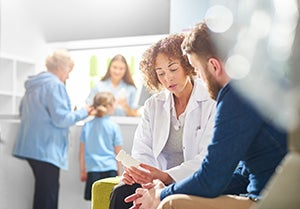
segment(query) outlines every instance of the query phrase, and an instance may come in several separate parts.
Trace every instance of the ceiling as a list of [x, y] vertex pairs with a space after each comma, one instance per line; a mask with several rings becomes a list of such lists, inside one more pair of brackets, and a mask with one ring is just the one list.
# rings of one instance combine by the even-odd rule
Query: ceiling
[[26, 6], [32, 17], [37, 23], [43, 34], [47, 43], [81, 40], [113, 38], [165, 34], [169, 33], [170, 23], [170, 0], [50, 0], [26, 0]]

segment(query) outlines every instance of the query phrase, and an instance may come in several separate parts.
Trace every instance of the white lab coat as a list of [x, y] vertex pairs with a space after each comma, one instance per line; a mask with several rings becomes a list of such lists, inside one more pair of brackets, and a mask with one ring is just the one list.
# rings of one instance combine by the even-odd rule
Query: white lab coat
[[166, 169], [167, 163], [162, 151], [168, 139], [170, 129], [171, 111], [171, 98], [172, 94], [168, 91], [161, 92], [152, 96], [145, 102], [144, 109], [144, 113], [135, 133], [132, 151], [132, 156], [143, 163], [151, 165], [167, 172], [175, 181], [179, 181], [195, 172], [200, 166], [207, 152], [207, 146], [211, 141], [214, 123], [215, 107], [215, 102], [209, 96], [204, 86], [197, 80], [195, 83], [193, 92], [190, 98], [191, 105], [187, 105], [185, 121], [183, 132], [183, 146], [184, 162], [180, 165], [167, 170]]

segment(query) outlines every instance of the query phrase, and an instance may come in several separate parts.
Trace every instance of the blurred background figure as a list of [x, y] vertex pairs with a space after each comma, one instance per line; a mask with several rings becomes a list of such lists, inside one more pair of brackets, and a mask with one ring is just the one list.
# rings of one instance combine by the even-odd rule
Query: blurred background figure
[[116, 99], [116, 107], [114, 113], [115, 116], [138, 116], [138, 111], [136, 105], [134, 104], [137, 90], [129, 69], [129, 67], [125, 58], [123, 55], [117, 54], [112, 59], [109, 64], [107, 71], [103, 78], [96, 85], [90, 92], [88, 97], [86, 100], [86, 104], [92, 104], [94, 96], [97, 92], [104, 91], [112, 92]]
[[118, 154], [122, 147], [123, 141], [120, 129], [118, 125], [109, 118], [114, 113], [115, 107], [115, 99], [112, 93], [108, 92], [100, 92], [95, 95], [93, 105], [95, 113], [95, 118], [87, 123], [83, 126], [80, 141], [80, 149], [79, 153], [80, 161], [80, 169], [81, 181], [86, 181], [84, 198], [87, 200], [91, 200], [91, 194], [92, 184], [97, 180], [109, 177], [114, 177], [121, 174], [121, 164], [116, 162], [115, 156]]
[[57, 209], [58, 205], [59, 181], [60, 168], [68, 169], [68, 128], [77, 122], [87, 117], [91, 111], [91, 107], [87, 106], [79, 110], [73, 112], [71, 109], [70, 100], [64, 84], [73, 68], [74, 63], [70, 56], [68, 51], [64, 50], [56, 50], [54, 53], [47, 57], [46, 62], [47, 71], [30, 77], [25, 83], [26, 91], [20, 106], [21, 123], [19, 133], [13, 153], [17, 157], [27, 160], [34, 174], [35, 182], [33, 209]]

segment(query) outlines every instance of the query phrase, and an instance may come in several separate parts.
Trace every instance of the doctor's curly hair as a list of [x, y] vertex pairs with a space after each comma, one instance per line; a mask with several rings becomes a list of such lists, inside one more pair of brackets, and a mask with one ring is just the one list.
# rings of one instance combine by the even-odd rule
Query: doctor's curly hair
[[151, 46], [143, 53], [142, 58], [140, 62], [140, 70], [142, 71], [147, 89], [152, 92], [157, 92], [164, 89], [163, 85], [160, 83], [155, 70], [155, 64], [157, 56], [160, 53], [166, 55], [170, 60], [176, 59], [180, 60], [180, 63], [183, 68], [188, 76], [190, 76], [191, 80], [194, 80], [194, 77], [196, 74], [193, 67], [190, 64], [186, 55], [184, 55], [181, 49], [181, 45], [185, 37], [186, 36], [182, 33], [178, 34], [172, 34], [160, 40], [156, 43]]

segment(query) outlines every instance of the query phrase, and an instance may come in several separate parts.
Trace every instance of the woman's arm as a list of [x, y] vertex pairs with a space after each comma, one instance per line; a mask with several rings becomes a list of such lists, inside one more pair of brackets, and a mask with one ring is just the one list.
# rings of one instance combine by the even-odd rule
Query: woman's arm
[[138, 108], [136, 107], [135, 102], [137, 90], [136, 87], [129, 85], [126, 89], [126, 94], [127, 96], [123, 98], [117, 98], [117, 103], [121, 106], [123, 107], [124, 111], [125, 111], [127, 116], [139, 116]]
[[86, 108], [89, 106], [79, 109], [81, 110], [72, 111], [71, 109], [71, 105], [69, 97], [65, 88], [62, 84], [56, 84], [52, 86], [51, 85], [51, 90], [49, 90], [49, 94], [45, 95], [45, 101], [47, 108], [49, 114], [53, 124], [57, 127], [62, 128], [67, 128], [73, 125], [77, 122], [87, 117], [89, 113], [90, 109]]
[[138, 109], [132, 109], [128, 104], [125, 98], [123, 99], [118, 99], [116, 100], [118, 105], [122, 106], [122, 107], [126, 113], [127, 116], [133, 116], [131, 117], [139, 116], [138, 111]]

